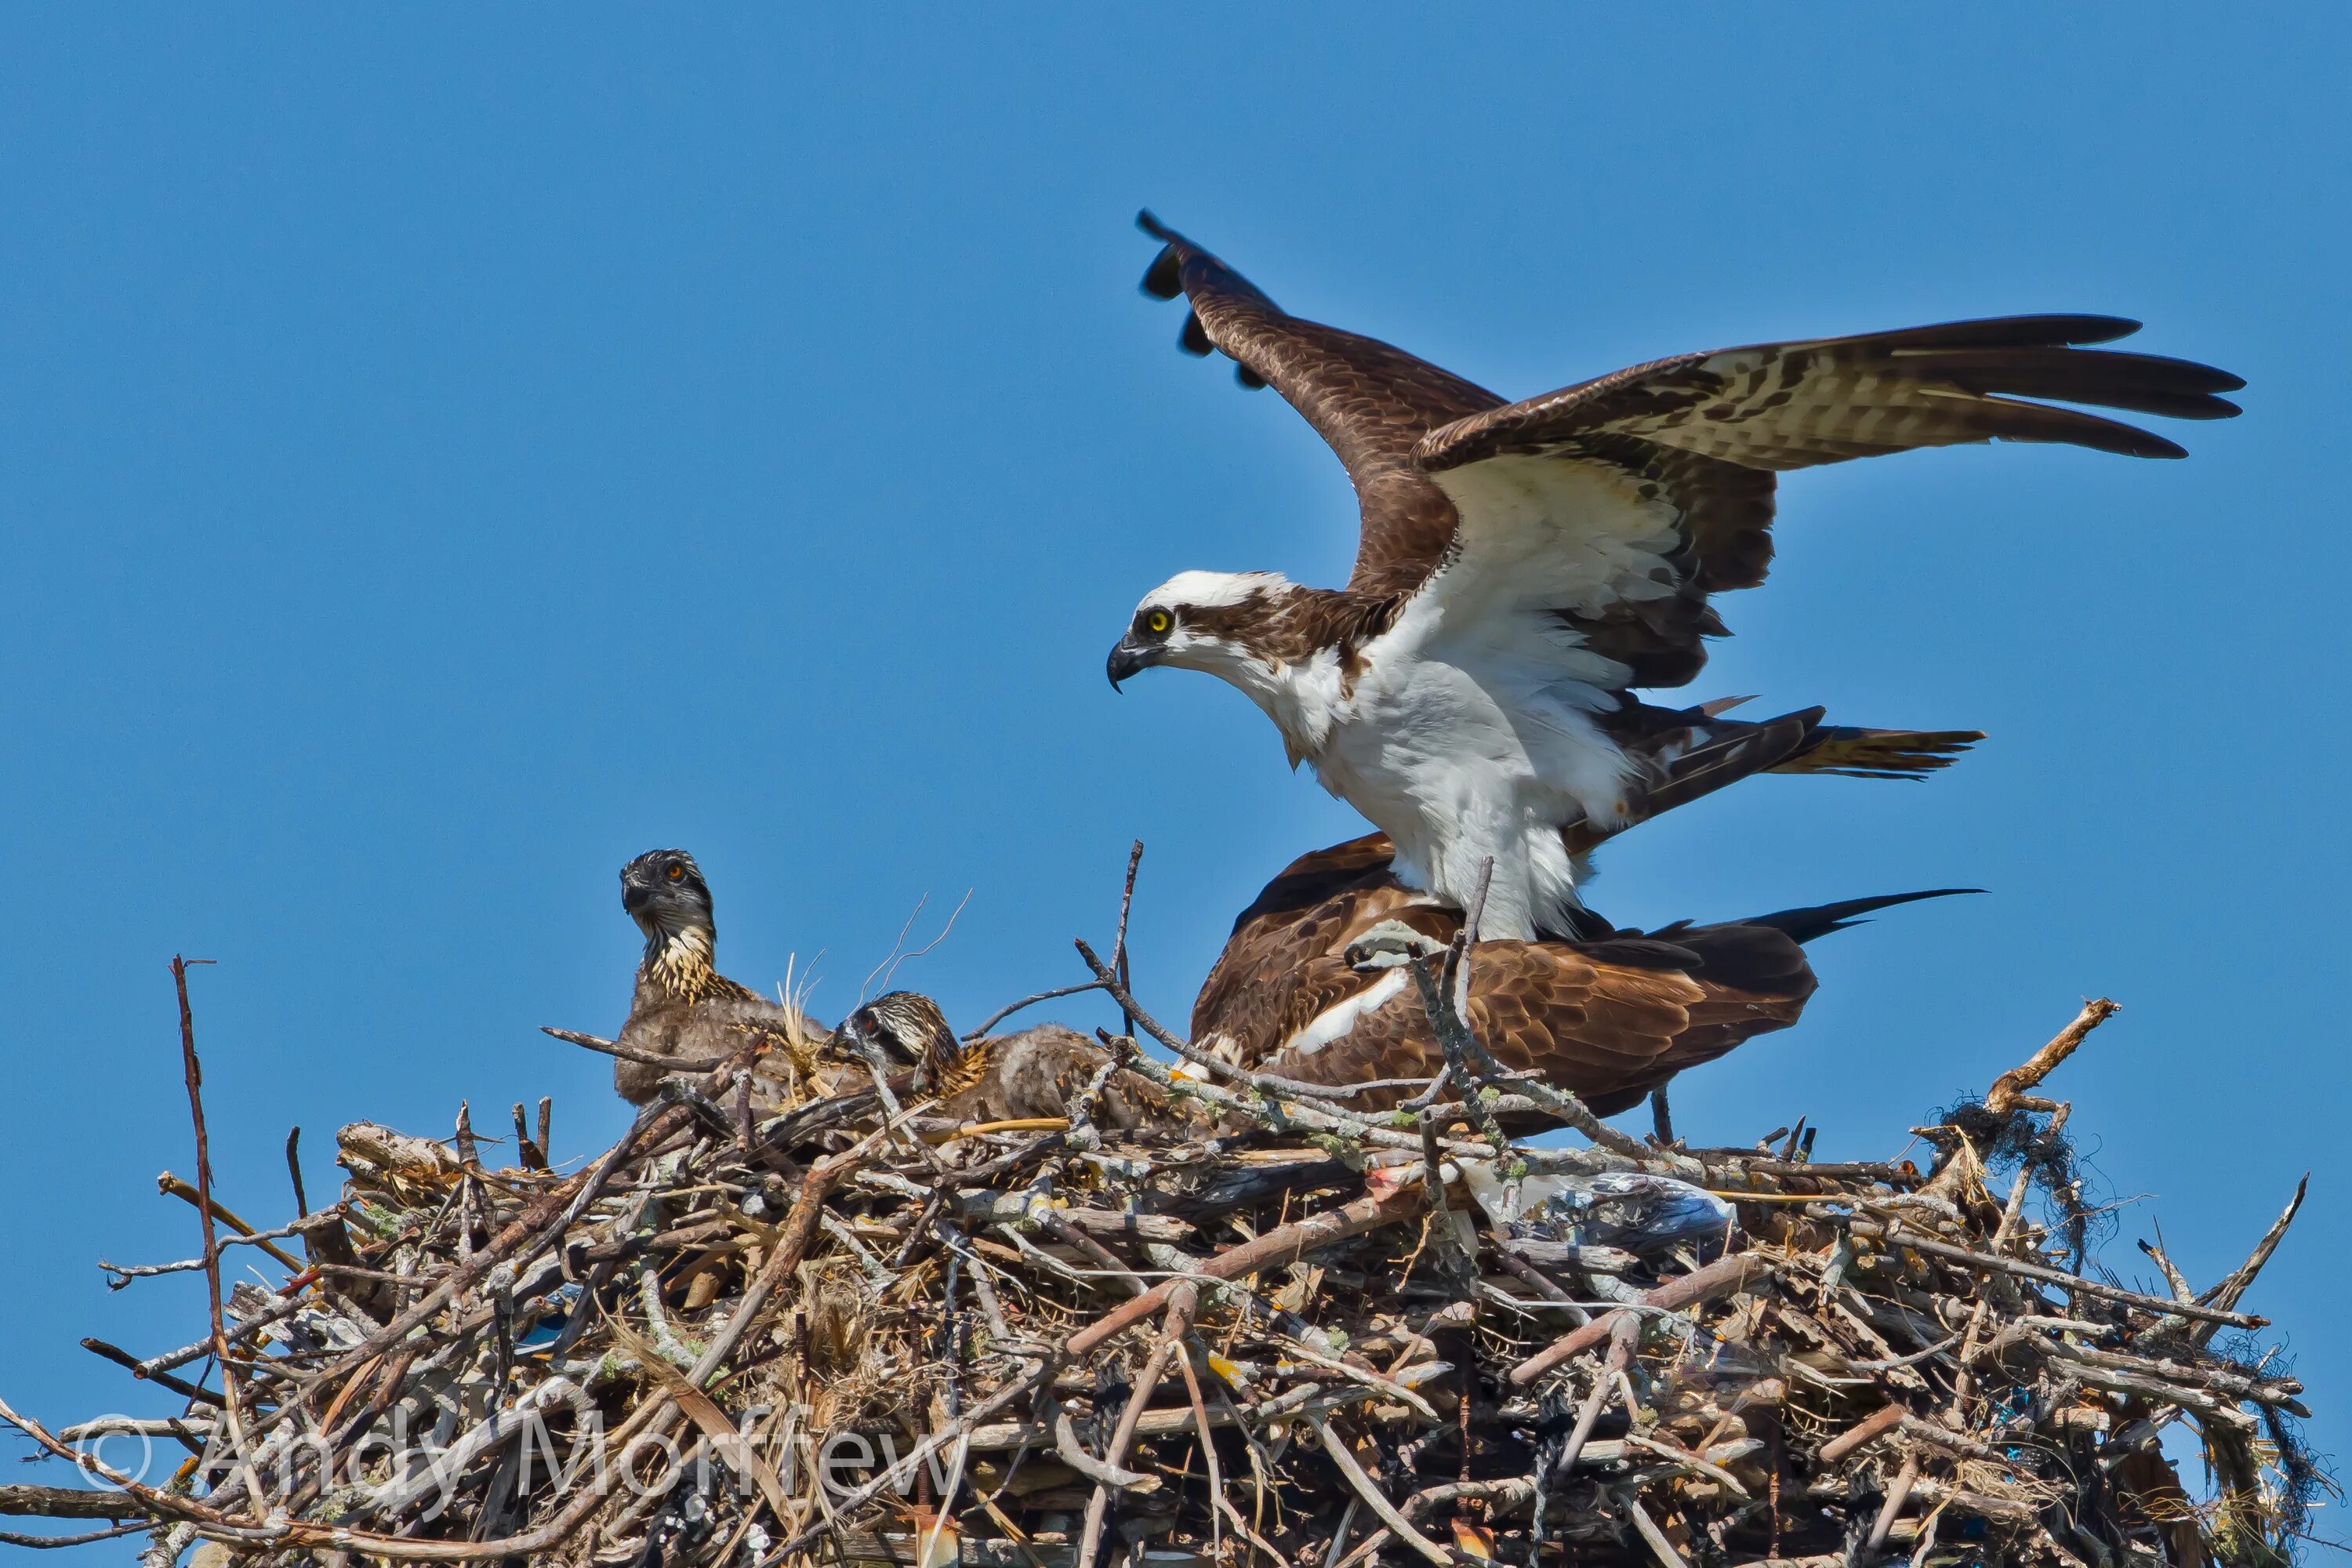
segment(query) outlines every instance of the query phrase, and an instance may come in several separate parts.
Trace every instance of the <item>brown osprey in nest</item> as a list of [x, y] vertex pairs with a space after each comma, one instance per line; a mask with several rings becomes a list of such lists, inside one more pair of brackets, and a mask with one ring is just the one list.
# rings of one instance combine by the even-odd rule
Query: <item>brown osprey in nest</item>
[[[987, 1037], [967, 1045], [956, 1037], [935, 1002], [917, 993], [898, 991], [866, 1004], [845, 1019], [838, 1035], [850, 1042], [873, 1040], [892, 1056], [917, 1062], [912, 1093], [939, 1100], [933, 1113], [954, 1120], [983, 1122], [1061, 1116], [1108, 1058], [1102, 1047], [1064, 1026], [1048, 1024], [1007, 1036]], [[1145, 1079], [1122, 1069], [1108, 1079], [1100, 1104], [1102, 1121], [1130, 1130], [1150, 1114], [1165, 1109], [1165, 1096]]]
[[761, 1056], [782, 1045], [791, 1055], [807, 1055], [827, 1034], [800, 1013], [719, 974], [715, 968], [715, 928], [710, 893], [693, 857], [682, 849], [659, 849], [635, 858], [622, 871], [623, 906], [646, 939], [629, 1016], [615, 1043], [624, 1048], [675, 1060], [675, 1068], [616, 1058], [614, 1086], [625, 1100], [641, 1105], [656, 1099], [662, 1079], [675, 1071], [706, 1071], [756, 1047]]
[[1777, 472], [1914, 448], [1995, 440], [2065, 443], [2137, 458], [2181, 457], [2178, 445], [2136, 427], [2033, 397], [2200, 420], [2232, 416], [2237, 376], [2187, 361], [2081, 348], [2128, 335], [2137, 323], [2102, 315], [2020, 317], [1682, 354], [1514, 404], [1381, 342], [1289, 316], [1226, 264], [1145, 215], [1140, 225], [1165, 245], [1143, 281], [1152, 296], [1189, 300], [1182, 346], [1234, 359], [1244, 385], [1273, 384], [1333, 448], [1355, 485], [1361, 514], [1360, 547], [1344, 589], [1304, 588], [1273, 574], [1183, 573], [1144, 597], [1108, 663], [1112, 682], [1162, 663], [1208, 671], [1244, 689], [1279, 728], [1287, 752], [1391, 837], [1399, 881], [1464, 907], [1492, 860], [1485, 931], [1519, 940], [1579, 930], [1578, 867], [1559, 827], [1580, 820], [1605, 832], [1639, 812], [1654, 782], [1625, 734], [1643, 722], [1631, 689], [1686, 684], [1705, 662], [1704, 637], [1724, 635], [1710, 596], [1762, 583], [1769, 562]]
[[[1723, 1055], [1754, 1036], [1793, 1025], [1817, 984], [1801, 945], [1881, 908], [1971, 889], [1942, 889], [1852, 900], [1704, 926], [1683, 922], [1651, 932], [1620, 931], [1597, 942], [1482, 940], [1470, 951], [1468, 1024], [1507, 1070], [1534, 1070], [1606, 1116], [1630, 1108], [1682, 1070]], [[1461, 932], [1461, 914], [1406, 888], [1394, 873], [1391, 843], [1377, 833], [1301, 858], [1275, 879], [1244, 913], [1195, 1003], [1191, 1033], [1195, 1045], [1237, 1065], [1325, 1086], [1435, 1077], [1445, 1065], [1409, 969], [1379, 964], [1395, 924], [1444, 944]], [[1357, 1110], [1385, 1110], [1416, 1092], [1402, 1088], [1369, 1090], [1349, 1103]]]

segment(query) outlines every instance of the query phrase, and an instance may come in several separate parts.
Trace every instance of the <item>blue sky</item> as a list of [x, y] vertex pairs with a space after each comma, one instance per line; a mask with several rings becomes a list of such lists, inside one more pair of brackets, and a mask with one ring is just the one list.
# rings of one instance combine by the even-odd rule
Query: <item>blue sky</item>
[[1174, 352], [1177, 312], [1139, 298], [1141, 204], [1228, 257], [1292, 310], [1383, 336], [1515, 396], [1680, 350], [2021, 310], [2107, 310], [2150, 323], [2133, 346], [2215, 362], [2249, 378], [2242, 420], [2182, 427], [2183, 464], [2031, 447], [1958, 449], [1808, 473], [1785, 483], [1773, 581], [1721, 605], [1735, 632], [1695, 689], [1874, 723], [1985, 728], [1990, 743], [1925, 786], [1765, 778], [1646, 827], [1609, 850], [1594, 903], [1628, 924], [1963, 882], [1990, 895], [1896, 911], [1815, 950], [1825, 986], [1805, 1020], [1677, 1086], [1685, 1134], [1735, 1142], [1808, 1114], [1828, 1155], [1891, 1154], [1908, 1126], [2019, 1060], [2096, 993], [2126, 1007], [2056, 1083], [2121, 1214], [2109, 1260], [2129, 1276], [2154, 1219], [2200, 1284], [2232, 1264], [2309, 1166], [2315, 1203], [2253, 1302], [2288, 1330], [2324, 1407], [2352, 1370], [2324, 1333], [2341, 1298], [2343, 1039], [2342, 415], [2349, 16], [2150, 6], [1930, 10], [1251, 8], [664, 12], [584, 7], [224, 14], [17, 8], [0, 17], [0, 513], [8, 544], [0, 641], [0, 825], [18, 891], [0, 915], [0, 1179], [9, 1196], [0, 1394], [59, 1419], [154, 1405], [73, 1342], [90, 1333], [148, 1352], [191, 1338], [197, 1294], [167, 1282], [108, 1295], [92, 1264], [187, 1255], [195, 1227], [152, 1177], [192, 1168], [166, 962], [209, 956], [194, 984], [223, 1195], [256, 1217], [289, 1209], [279, 1146], [301, 1124], [312, 1194], [333, 1190], [332, 1129], [362, 1117], [431, 1133], [551, 1093], [559, 1157], [598, 1148], [625, 1123], [604, 1063], [535, 1032], [618, 1025], [636, 949], [614, 873], [640, 849], [688, 846], [716, 889], [724, 968], [757, 985], [814, 963], [819, 1015], [838, 1016], [922, 898], [918, 940], [971, 889], [950, 939], [898, 973], [967, 1025], [1019, 994], [1081, 978], [1069, 939], [1108, 936], [1126, 844], [1146, 840], [1134, 948], [1145, 999], [1181, 1020], [1234, 912], [1286, 858], [1359, 831], [1231, 689], [1172, 672], [1108, 689], [1101, 659], [1142, 592], [1189, 565], [1344, 576], [1354, 513], [1337, 464], [1279, 401]]

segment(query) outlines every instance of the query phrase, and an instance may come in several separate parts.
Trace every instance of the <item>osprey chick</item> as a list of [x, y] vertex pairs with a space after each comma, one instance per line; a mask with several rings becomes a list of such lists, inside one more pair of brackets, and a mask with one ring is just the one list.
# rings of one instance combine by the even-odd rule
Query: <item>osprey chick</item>
[[824, 1032], [798, 1012], [730, 980], [715, 970], [715, 928], [710, 893], [693, 857], [681, 849], [659, 849], [639, 856], [622, 869], [623, 906], [646, 939], [629, 1016], [615, 1043], [627, 1049], [674, 1059], [676, 1068], [615, 1058], [614, 1088], [631, 1104], [644, 1104], [656, 1098], [662, 1079], [676, 1071], [700, 1069], [740, 1058], [753, 1042], [795, 1044], [823, 1038]]
[[[1051, 1024], [966, 1044], [956, 1037], [935, 1002], [919, 994], [898, 991], [867, 1003], [845, 1020], [840, 1034], [854, 1041], [872, 1040], [891, 1054], [918, 1063], [912, 1085], [917, 1094], [938, 1099], [937, 1114], [960, 1121], [982, 1122], [1067, 1115], [1070, 1101], [1108, 1058], [1101, 1047], [1063, 1026]], [[1119, 1070], [1107, 1083], [1098, 1111], [1104, 1121], [1126, 1131], [1165, 1108], [1165, 1098], [1148, 1079]]]
[[1743, 347], [1663, 359], [1515, 404], [1381, 342], [1289, 316], [1230, 267], [1143, 214], [1140, 226], [1164, 243], [1142, 286], [1153, 297], [1189, 300], [1181, 346], [1235, 359], [1244, 385], [1274, 385], [1336, 451], [1358, 491], [1362, 530], [1353, 573], [1344, 589], [1305, 588], [1270, 573], [1183, 572], [1144, 597], [1108, 662], [1112, 684], [1154, 664], [1207, 670], [1249, 694], [1280, 730], [1287, 753], [1390, 837], [1401, 881], [1464, 907], [1491, 858], [1485, 931], [1519, 941], [1578, 927], [1577, 868], [1559, 830], [1573, 819], [1606, 833], [1630, 821], [1644, 782], [1620, 733], [1633, 689], [1685, 684], [1705, 662], [1704, 637], [1725, 635], [1709, 596], [1761, 584], [1769, 563], [1777, 471], [1921, 447], [2000, 439], [2063, 443], [2144, 458], [2184, 455], [2174, 443], [2117, 421], [2025, 398], [2048, 398], [2182, 418], [2226, 418], [2239, 377], [2184, 361], [2079, 347], [2127, 336], [2138, 323], [2105, 316], [2054, 315], [1949, 323], [1861, 336]]

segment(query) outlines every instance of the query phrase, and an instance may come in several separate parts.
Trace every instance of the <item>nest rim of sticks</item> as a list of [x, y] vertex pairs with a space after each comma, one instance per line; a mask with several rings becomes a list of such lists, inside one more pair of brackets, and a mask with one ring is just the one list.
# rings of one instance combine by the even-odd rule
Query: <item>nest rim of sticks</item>
[[[2303, 1385], [2213, 1339], [2266, 1326], [2240, 1304], [2296, 1214], [2303, 1189], [2241, 1268], [2200, 1294], [2153, 1247], [2172, 1295], [2135, 1292], [2061, 1255], [2023, 1204], [2072, 1110], [2032, 1091], [2115, 1008], [2101, 1000], [1982, 1097], [1924, 1129], [1934, 1163], [1811, 1163], [1801, 1130], [1781, 1148], [1696, 1150], [1628, 1137], [1550, 1086], [1503, 1075], [1460, 1019], [1463, 943], [1410, 960], [1449, 1066], [1405, 1111], [1355, 1115], [1341, 1090], [1287, 1084], [1209, 1058], [1152, 1021], [1125, 985], [1124, 909], [1111, 963], [1076, 944], [1098, 987], [1181, 1063], [1172, 1070], [1123, 1035], [1059, 1123], [948, 1124], [883, 1092], [791, 1107], [753, 1125], [711, 1093], [672, 1084], [603, 1155], [564, 1176], [515, 1109], [517, 1168], [487, 1167], [466, 1111], [447, 1143], [357, 1123], [338, 1139], [350, 1183], [338, 1203], [261, 1232], [212, 1199], [185, 972], [176, 962], [198, 1180], [164, 1187], [197, 1209], [208, 1287], [210, 1332], [152, 1358], [85, 1342], [188, 1404], [180, 1416], [123, 1426], [203, 1455], [159, 1487], [82, 1454], [104, 1422], [53, 1430], [0, 1401], [0, 1417], [100, 1488], [0, 1488], [0, 1511], [121, 1521], [69, 1541], [150, 1531], [147, 1563], [170, 1563], [201, 1539], [247, 1561], [865, 1562], [1063, 1568], [1506, 1561], [1693, 1568], [1759, 1562], [2260, 1563], [2290, 1553], [2322, 1476], [2293, 1436]], [[1719, 1234], [1612, 1228], [1601, 1193], [1704, 1194], [1731, 1216]], [[1113, 1071], [1139, 1072], [1202, 1117], [1127, 1133], [1096, 1124], [1095, 1109]], [[2198, 1433], [2216, 1484], [2194, 1498], [2158, 1441], [2174, 1424]], [[222, 1290], [222, 1251], [247, 1244], [281, 1267], [284, 1284]], [[1539, 1147], [1503, 1136], [1496, 1116], [1541, 1114], [1587, 1134], [1587, 1146]], [[425, 1463], [364, 1463], [367, 1438], [424, 1427]], [[557, 1448], [583, 1455], [593, 1415], [598, 1485], [565, 1480]], [[819, 1462], [846, 1436], [866, 1445], [852, 1485]], [[549, 1441], [542, 1485], [529, 1468], [531, 1430]], [[645, 1454], [675, 1472], [653, 1490]], [[2005, 1194], [1987, 1164], [2017, 1163]]]

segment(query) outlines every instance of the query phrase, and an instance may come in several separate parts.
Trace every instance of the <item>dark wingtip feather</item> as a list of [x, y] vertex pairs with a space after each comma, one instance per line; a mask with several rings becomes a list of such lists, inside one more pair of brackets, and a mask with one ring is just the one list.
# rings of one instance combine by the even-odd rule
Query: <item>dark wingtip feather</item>
[[1181, 260], [1174, 247], [1171, 246], [1162, 248], [1157, 255], [1140, 281], [1141, 291], [1152, 299], [1162, 300], [1172, 300], [1181, 292]]
[[2234, 416], [2241, 409], [2215, 394], [2243, 388], [2243, 378], [2212, 366], [2171, 357], [2039, 345], [2016, 347], [1897, 350], [1895, 356], [1910, 374], [1925, 380], [1944, 379], [1981, 396], [2035, 398], [2189, 419], [2209, 420]]
[[1179, 347], [1187, 353], [1205, 357], [1213, 352], [1213, 345], [1197, 314], [1188, 310], [1179, 339]]
[[1156, 256], [1140, 282], [1140, 288], [1147, 296], [1162, 300], [1175, 299], [1181, 291], [1181, 259], [1177, 250], [1181, 238], [1160, 223], [1148, 208], [1138, 213], [1137, 225], [1144, 233], [1163, 241], [1163, 247]]
[[2054, 318], [2068, 324], [2064, 330], [2069, 333], [2062, 341], [2072, 345], [2084, 345], [2116, 341], [2142, 331], [2144, 323], [2135, 319], [2093, 314]]
[[1871, 337], [1902, 350], [2044, 347], [2103, 343], [2126, 337], [2141, 330], [2141, 321], [2121, 317], [2089, 314], [2045, 314], [1973, 319], [1905, 329]]
[[2102, 314], [2062, 313], [2036, 316], [1996, 318], [1975, 324], [1988, 329], [2012, 328], [2011, 341], [2021, 339], [2050, 344], [2079, 346], [2114, 342], [2140, 331], [2145, 324], [2138, 320]]
[[1264, 388], [1269, 384], [1246, 364], [1235, 363], [1235, 380], [1244, 389], [1255, 390]]
[[2137, 426], [2062, 409], [2048, 409], [2049, 414], [2068, 416], [2062, 434], [2039, 431], [1994, 434], [1991, 440], [2032, 444], [2056, 443], [2073, 445], [2114, 455], [2152, 459], [2180, 459], [2189, 456], [2187, 449], [2175, 442]]
[[[1978, 395], [1974, 404], [1984, 418], [1969, 440], [2069, 445], [2119, 456], [2145, 458], [2180, 458], [2187, 454], [2178, 444], [2135, 426], [2051, 404], [2024, 401], [2008, 395]], [[2110, 406], [2124, 405], [2128, 400], [2101, 396], [2081, 399]]]

